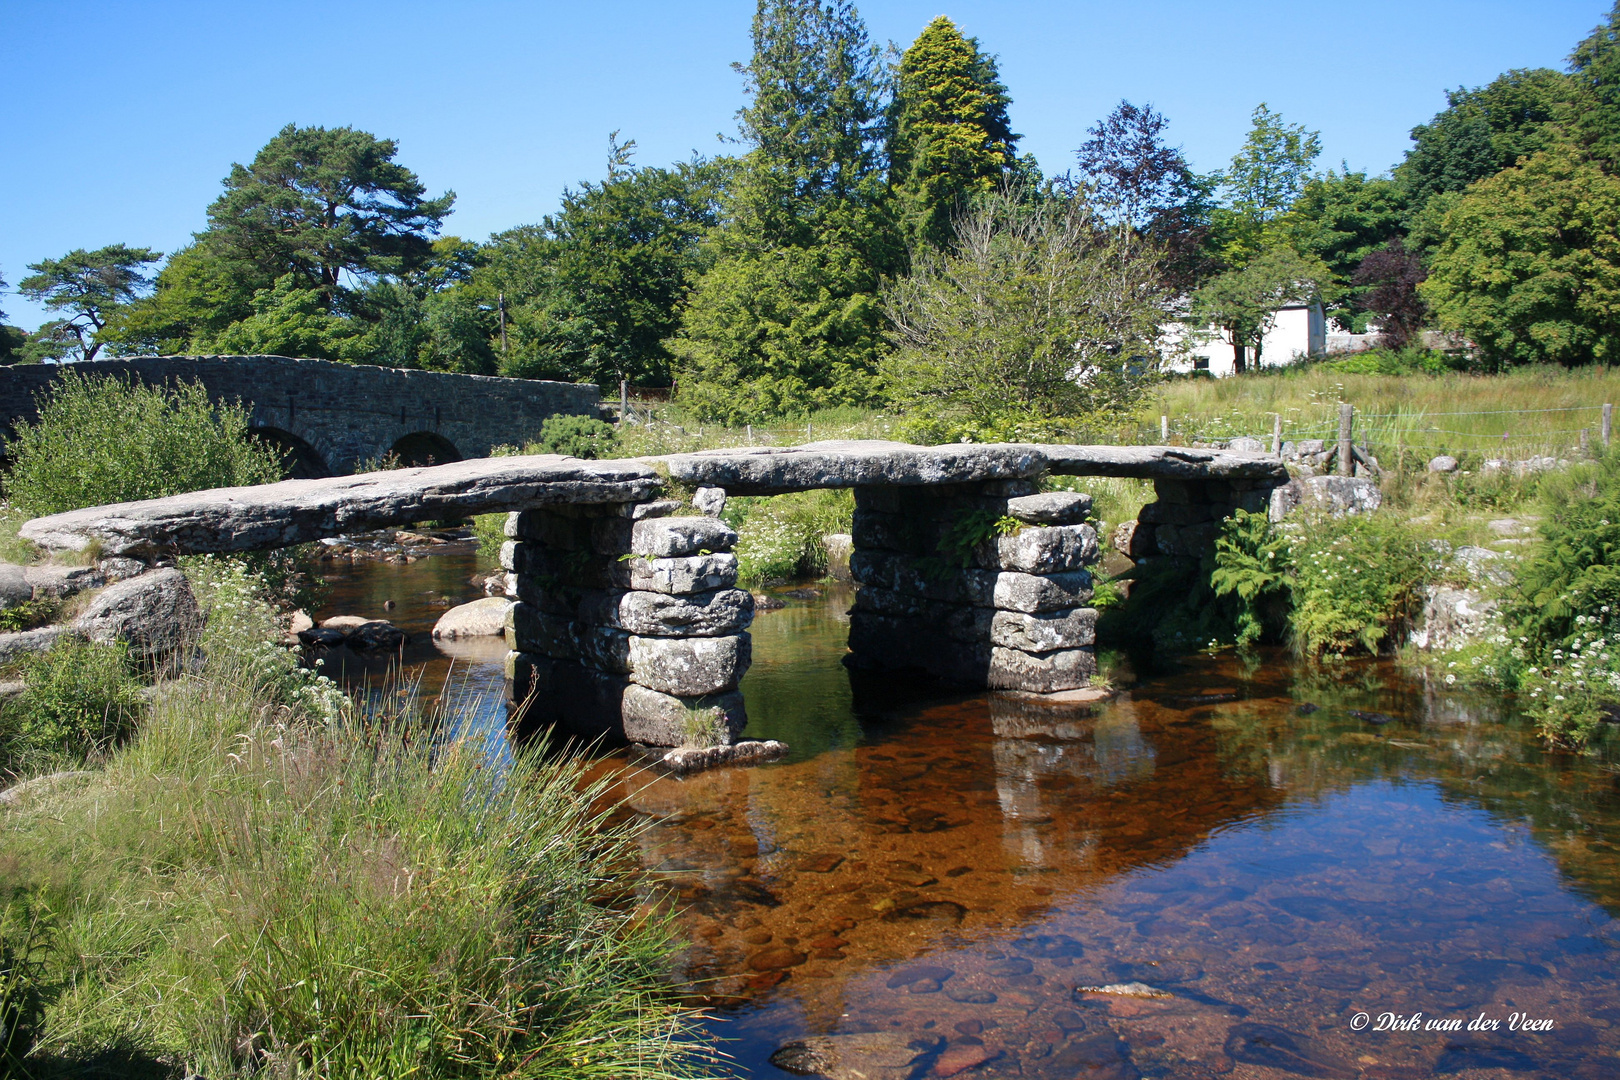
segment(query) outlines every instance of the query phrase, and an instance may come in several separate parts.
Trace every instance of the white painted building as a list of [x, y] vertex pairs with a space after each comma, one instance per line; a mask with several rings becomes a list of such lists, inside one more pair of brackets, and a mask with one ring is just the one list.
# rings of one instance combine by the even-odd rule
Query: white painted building
[[[1321, 356], [1326, 353], [1327, 339], [1325, 315], [1320, 304], [1286, 306], [1277, 312], [1272, 327], [1263, 338], [1259, 366], [1270, 367], [1287, 365], [1304, 356]], [[1234, 350], [1230, 337], [1224, 331], [1211, 327], [1196, 334], [1190, 348], [1179, 350], [1175, 348], [1188, 338], [1187, 328], [1179, 323], [1166, 327], [1167, 353], [1171, 358], [1168, 369], [1181, 372], [1207, 371], [1213, 376], [1222, 377], [1234, 374]], [[1254, 359], [1249, 356], [1249, 371], [1254, 369]]]

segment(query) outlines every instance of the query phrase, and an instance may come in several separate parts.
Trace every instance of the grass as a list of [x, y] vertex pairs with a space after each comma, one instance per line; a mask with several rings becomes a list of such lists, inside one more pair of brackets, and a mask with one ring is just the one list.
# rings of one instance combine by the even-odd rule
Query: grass
[[1244, 435], [1270, 440], [1274, 413], [1282, 416], [1284, 438], [1336, 438], [1338, 403], [1347, 401], [1357, 407], [1356, 439], [1366, 436], [1384, 465], [1409, 455], [1421, 463], [1442, 452], [1463, 458], [1495, 457], [1517, 460], [1540, 454], [1566, 456], [1580, 443], [1580, 428], [1589, 429], [1592, 444], [1598, 440], [1602, 403], [1620, 401], [1620, 369], [1597, 367], [1570, 370], [1550, 367], [1521, 368], [1499, 376], [1453, 372], [1392, 375], [1348, 373], [1318, 362], [1225, 379], [1179, 379], [1164, 383], [1137, 434], [1137, 442], [1158, 443], [1160, 414], [1168, 417], [1173, 442], [1185, 443]]
[[35, 1076], [80, 1075], [367, 1078], [402, 1077], [658, 1078], [712, 1074], [665, 979], [671, 943], [666, 924], [644, 900], [631, 836], [607, 822], [610, 809], [574, 761], [525, 752], [503, 770], [456, 736], [458, 716], [411, 717], [409, 708], [361, 711], [319, 681], [272, 661], [261, 632], [274, 618], [239, 567], [205, 565], [196, 586], [211, 609], [204, 673], [164, 685], [134, 738], [94, 773], [4, 813], [0, 858], [8, 886], [0, 954], [7, 971], [0, 1017], [21, 1033], [10, 1045], [32, 1047], [23, 1062]]

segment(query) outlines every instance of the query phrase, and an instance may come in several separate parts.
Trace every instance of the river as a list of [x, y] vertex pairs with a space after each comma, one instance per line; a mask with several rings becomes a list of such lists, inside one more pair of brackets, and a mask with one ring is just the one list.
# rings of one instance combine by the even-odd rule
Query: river
[[[828, 1053], [852, 1054], [909, 1044], [923, 1073], [972, 1077], [1620, 1077], [1620, 785], [1607, 760], [1546, 752], [1506, 701], [1417, 682], [1388, 661], [1349, 663], [1327, 678], [1278, 653], [1195, 655], [1099, 707], [1061, 709], [890, 676], [854, 676], [842, 666], [849, 592], [816, 587], [755, 618], [753, 666], [743, 684], [753, 737], [783, 739], [793, 750], [781, 763], [657, 779], [610, 753], [596, 768], [617, 771], [625, 804], [650, 824], [639, 836], [645, 866], [680, 897], [681, 973], [741, 1076], [783, 1077], [771, 1055], [806, 1036], [879, 1034], [831, 1040]], [[389, 617], [417, 636], [405, 657], [436, 695], [448, 664], [425, 636], [446, 602], [476, 597], [474, 555], [465, 551], [410, 563], [332, 567], [329, 611]], [[474, 725], [501, 744], [499, 643], [462, 649], [451, 685], [483, 702]]]

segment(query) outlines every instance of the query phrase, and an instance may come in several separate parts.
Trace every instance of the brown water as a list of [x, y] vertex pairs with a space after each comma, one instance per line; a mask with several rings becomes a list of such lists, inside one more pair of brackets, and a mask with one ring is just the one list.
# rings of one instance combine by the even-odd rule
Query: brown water
[[[644, 863], [682, 899], [683, 967], [742, 1076], [785, 1077], [768, 1059], [781, 1045], [810, 1034], [893, 1031], [927, 1052], [918, 1074], [978, 1077], [1620, 1077], [1620, 788], [1605, 762], [1545, 753], [1503, 702], [1415, 684], [1387, 664], [1350, 665], [1337, 679], [1313, 678], [1276, 653], [1247, 665], [1228, 655], [1193, 658], [1099, 708], [1059, 710], [893, 678], [853, 678], [841, 665], [849, 594], [829, 593], [756, 618], [753, 668], [744, 683], [753, 736], [784, 738], [795, 750], [785, 762], [674, 779], [627, 773], [620, 784], [629, 805], [653, 823], [642, 835]], [[1130, 997], [1082, 988], [1140, 982], [1166, 997]], [[360, 568], [359, 578], [425, 572], [416, 565]], [[1381, 725], [1352, 717], [1350, 708], [1394, 717]], [[1478, 1017], [1499, 1022], [1497, 1031], [1465, 1030]], [[1515, 1017], [1551, 1022], [1550, 1030], [1525, 1030]], [[1461, 1022], [1460, 1032], [1425, 1028], [1428, 1021]], [[1385, 1028], [1421, 1013], [1412, 1031]]]

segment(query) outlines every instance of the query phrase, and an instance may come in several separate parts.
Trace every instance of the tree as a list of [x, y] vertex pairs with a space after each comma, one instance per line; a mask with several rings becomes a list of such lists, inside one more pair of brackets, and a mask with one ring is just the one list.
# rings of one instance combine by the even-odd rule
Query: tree
[[1259, 369], [1264, 338], [1274, 325], [1277, 311], [1290, 304], [1319, 301], [1332, 284], [1332, 273], [1320, 259], [1303, 255], [1281, 242], [1263, 250], [1243, 266], [1218, 275], [1192, 295], [1191, 313], [1197, 322], [1222, 328], [1233, 340], [1235, 372], [1241, 374], [1251, 365]]
[[156, 276], [154, 292], [115, 312], [102, 336], [114, 354], [174, 354], [209, 350], [215, 337], [235, 322], [254, 314], [252, 278], [221, 256], [212, 239], [205, 234], [198, 241], [173, 253]]
[[35, 273], [19, 281], [19, 294], [44, 305], [47, 310], [66, 313], [64, 317], [42, 327], [42, 338], [52, 343], [53, 359], [69, 358], [92, 361], [103, 346], [100, 335], [116, 311], [131, 303], [153, 284], [143, 271], [146, 266], [162, 258], [161, 252], [119, 244], [90, 251], [75, 249], [59, 259], [47, 259], [29, 266]]
[[1140, 108], [1124, 100], [1105, 118], [1088, 130], [1090, 137], [1076, 153], [1081, 179], [1103, 219], [1134, 229], [1163, 251], [1163, 269], [1170, 285], [1186, 289], [1212, 271], [1211, 261], [1202, 250], [1209, 226], [1212, 180], [1197, 176], [1187, 164], [1179, 148], [1167, 146], [1162, 135], [1169, 122], [1149, 106]]
[[323, 311], [346, 314], [356, 305], [357, 285], [383, 275], [402, 275], [427, 263], [432, 255], [431, 240], [455, 200], [452, 192], [427, 200], [424, 186], [413, 172], [394, 162], [398, 144], [349, 128], [300, 128], [289, 123], [247, 165], [234, 164], [224, 183], [225, 191], [209, 208], [206, 237], [219, 257], [235, 264], [255, 288], [269, 287], [284, 275], [293, 274], [300, 288], [314, 292]]
[[1412, 128], [1413, 147], [1393, 172], [1412, 211], [1417, 212], [1438, 194], [1461, 191], [1469, 185], [1516, 164], [1521, 159], [1569, 137], [1566, 125], [1578, 110], [1578, 103], [1585, 95], [1577, 79], [1549, 69], [1513, 69], [1486, 85], [1472, 90], [1461, 88], [1447, 93], [1448, 107], [1428, 124]]
[[1617, 2], [1604, 22], [1576, 47], [1569, 59], [1572, 80], [1582, 91], [1581, 107], [1571, 110], [1574, 116], [1571, 126], [1592, 154], [1613, 166], [1620, 165], [1620, 2]]
[[1228, 266], [1240, 267], [1274, 243], [1273, 224], [1288, 212], [1303, 192], [1313, 164], [1320, 153], [1320, 136], [1298, 124], [1287, 124], [1263, 102], [1253, 111], [1251, 129], [1243, 145], [1219, 180], [1225, 203], [1215, 217], [1214, 236], [1219, 253]]
[[1418, 292], [1418, 287], [1427, 276], [1421, 257], [1405, 248], [1401, 239], [1397, 237], [1364, 257], [1352, 276], [1352, 284], [1357, 287], [1356, 305], [1364, 311], [1380, 316], [1380, 335], [1384, 344], [1398, 349], [1404, 347], [1415, 335], [1427, 315], [1427, 308]]
[[1010, 98], [999, 77], [995, 59], [981, 51], [977, 39], [966, 38], [947, 16], [936, 17], [901, 56], [892, 113], [892, 133], [889, 140], [890, 182], [897, 203], [896, 214], [909, 244], [943, 247], [953, 239], [953, 219], [973, 196], [993, 191], [1015, 166], [1015, 144], [1020, 136], [1012, 133], [1007, 113]]
[[372, 356], [374, 345], [368, 337], [369, 323], [332, 314], [322, 307], [320, 294], [314, 289], [302, 287], [299, 278], [289, 273], [277, 280], [273, 287], [257, 291], [252, 302], [253, 314], [228, 326], [211, 340], [210, 348], [217, 352], [244, 355], [272, 355], [352, 361], [362, 361]]
[[913, 434], [934, 441], [968, 438], [1045, 438], [1082, 428], [1135, 403], [1151, 379], [1165, 298], [1150, 260], [1139, 256], [1128, 233], [1102, 226], [1081, 199], [1023, 199], [1017, 191], [1004, 191], [982, 201], [974, 212], [959, 220], [955, 244], [946, 252], [925, 253], [911, 274], [886, 289], [885, 304], [897, 350], [882, 366], [894, 399], [914, 416]]
[[[1279, 228], [1289, 244], [1302, 253], [1321, 259], [1329, 268], [1342, 296], [1349, 301], [1351, 283], [1365, 259], [1401, 235], [1406, 210], [1403, 189], [1393, 180], [1350, 171], [1330, 172], [1310, 179]], [[1366, 310], [1346, 301], [1326, 313], [1347, 330], [1364, 330]]]
[[1429, 260], [1429, 278], [1417, 287], [1442, 328], [1462, 333], [1475, 342], [1483, 359], [1494, 365], [1549, 361], [1572, 365], [1620, 360], [1620, 181], [1572, 146], [1558, 146], [1532, 156], [1521, 165], [1475, 183], [1459, 197], [1444, 219], [1444, 238]]
[[475, 275], [482, 295], [492, 301], [504, 293], [512, 311], [512, 347], [501, 368], [508, 375], [593, 381], [614, 387], [621, 379], [644, 384], [668, 384], [672, 359], [666, 342], [679, 328], [691, 277], [699, 264], [698, 244], [718, 219], [718, 200], [727, 164], [695, 159], [668, 169], [631, 166], [632, 142], [614, 146], [608, 179], [564, 192], [561, 210], [536, 229], [495, 236], [488, 253], [489, 270]]
[[698, 279], [678, 334], [669, 347], [680, 363], [682, 398], [702, 417], [743, 423], [767, 416], [794, 415], [829, 405], [868, 403], [877, 400], [876, 363], [886, 349], [877, 294], [882, 277], [903, 265], [904, 247], [886, 207], [879, 141], [887, 81], [855, 8], [843, 0], [760, 0], [753, 26], [754, 58], [744, 72], [753, 101], [740, 112], [744, 137], [754, 146], [738, 166], [706, 253], [711, 263]]

